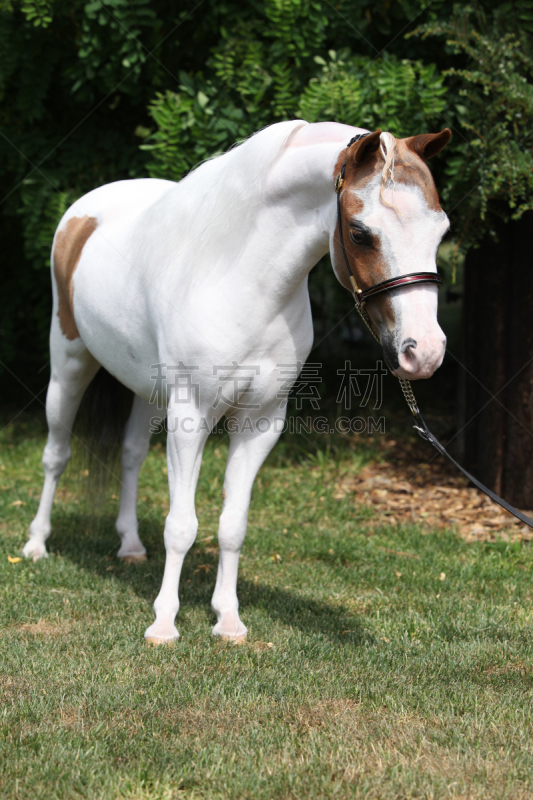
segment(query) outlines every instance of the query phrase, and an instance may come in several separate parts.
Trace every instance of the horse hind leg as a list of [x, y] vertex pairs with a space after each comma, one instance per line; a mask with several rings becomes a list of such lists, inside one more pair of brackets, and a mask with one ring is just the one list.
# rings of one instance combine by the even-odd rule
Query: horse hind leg
[[23, 549], [23, 554], [27, 557], [32, 557], [34, 561], [47, 556], [46, 541], [51, 531], [51, 512], [56, 489], [60, 478], [71, 456], [70, 444], [73, 424], [84, 392], [99, 368], [99, 364], [78, 339], [75, 343], [66, 343], [61, 333], [52, 329], [51, 342], [51, 376], [46, 397], [46, 414], [49, 433], [42, 460], [45, 475], [44, 484], [37, 513], [29, 528], [30, 537]]
[[146, 550], [138, 535], [137, 502], [138, 479], [141, 467], [148, 452], [151, 435], [150, 422], [154, 412], [154, 406], [144, 399], [136, 395], [134, 400], [131, 414], [126, 425], [121, 458], [122, 476], [119, 514], [116, 523], [116, 529], [121, 539], [121, 546], [116, 556], [126, 562], [142, 561], [146, 559]]

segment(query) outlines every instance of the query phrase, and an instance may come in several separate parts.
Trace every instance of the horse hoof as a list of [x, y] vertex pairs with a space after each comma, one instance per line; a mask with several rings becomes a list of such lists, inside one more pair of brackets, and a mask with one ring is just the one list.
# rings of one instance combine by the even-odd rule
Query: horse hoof
[[24, 547], [22, 551], [23, 555], [27, 558], [31, 558], [35, 563], [42, 558], [47, 558], [48, 554], [45, 545], [41, 543], [32, 542], [31, 538]]
[[152, 646], [169, 645], [168, 646], [177, 644], [179, 638], [170, 638], [168, 639], [151, 636], [145, 638], [145, 642]]
[[163, 645], [171, 645], [177, 643], [179, 637], [179, 633], [175, 625], [164, 624], [155, 622], [145, 630], [144, 638], [147, 643], [154, 646]]
[[133, 563], [143, 562], [147, 560], [146, 554], [141, 554], [137, 555], [116, 556], [124, 563], [130, 564]]
[[230, 642], [236, 644], [243, 644], [246, 640], [248, 631], [245, 625], [239, 620], [232, 619], [234, 620], [227, 620], [223, 623], [219, 622], [212, 628], [212, 634], [223, 641]]

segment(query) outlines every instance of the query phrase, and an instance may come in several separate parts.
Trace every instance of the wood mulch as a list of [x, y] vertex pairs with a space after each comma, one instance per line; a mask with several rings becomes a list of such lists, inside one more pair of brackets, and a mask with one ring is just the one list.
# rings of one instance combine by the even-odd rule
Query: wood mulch
[[[449, 463], [421, 441], [396, 441], [383, 438], [380, 444], [385, 459], [367, 465], [355, 476], [346, 476], [335, 485], [334, 496], [337, 500], [353, 494], [356, 506], [372, 506], [376, 513], [371, 525], [388, 524], [422, 523], [429, 528], [455, 527], [467, 542], [489, 541], [499, 539], [512, 541], [533, 539], [533, 531], [499, 506], [474, 487]], [[524, 510], [528, 515], [533, 516], [532, 510]]]

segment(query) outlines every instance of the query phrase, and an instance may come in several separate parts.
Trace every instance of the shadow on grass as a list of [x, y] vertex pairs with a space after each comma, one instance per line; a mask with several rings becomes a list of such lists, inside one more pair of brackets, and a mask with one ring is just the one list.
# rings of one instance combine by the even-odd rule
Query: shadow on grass
[[[127, 586], [140, 597], [152, 603], [159, 592], [163, 575], [165, 556], [161, 525], [154, 520], [145, 520], [141, 535], [150, 555], [147, 561], [136, 564], [124, 564], [115, 557], [119, 544], [112, 517], [101, 517], [91, 529], [88, 525], [89, 517], [83, 514], [63, 513], [55, 518], [51, 550], [105, 581], [116, 580]], [[242, 611], [261, 610], [275, 621], [308, 634], [322, 635], [343, 644], [371, 644], [375, 638], [365, 630], [363, 622], [345, 607], [303, 597], [287, 589], [275, 588], [240, 578], [238, 585], [239, 598]], [[194, 545], [185, 558], [180, 584], [180, 599], [183, 609], [194, 607], [209, 608], [215, 582], [218, 559], [218, 554], [205, 551], [202, 545]]]

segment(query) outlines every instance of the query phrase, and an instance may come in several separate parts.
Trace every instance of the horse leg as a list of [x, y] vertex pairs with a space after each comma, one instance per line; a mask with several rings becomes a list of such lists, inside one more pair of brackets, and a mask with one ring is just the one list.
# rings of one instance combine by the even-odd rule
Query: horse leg
[[121, 546], [116, 556], [128, 562], [146, 560], [146, 550], [141, 541], [138, 534], [137, 503], [137, 493], [139, 472], [148, 452], [151, 435], [150, 428], [150, 420], [154, 412], [154, 406], [144, 399], [136, 395], [134, 400], [131, 414], [126, 425], [121, 457], [122, 476], [119, 514], [116, 523], [116, 529], [121, 539]]
[[[238, 611], [237, 582], [239, 558], [246, 532], [249, 507], [253, 482], [260, 467], [278, 439], [284, 422], [284, 412], [277, 408], [270, 414], [261, 413], [261, 419], [269, 419], [269, 427], [262, 432], [258, 431], [255, 425], [256, 420], [251, 419], [255, 430], [239, 431], [237, 424], [235, 433], [230, 434], [230, 445], [224, 483], [223, 498], [223, 508], [219, 522], [219, 539], [220, 553], [216, 584], [211, 604], [218, 620], [213, 629], [213, 634], [237, 642], [245, 640], [247, 629], [240, 619]], [[242, 428], [243, 416], [236, 418]]]
[[70, 442], [74, 420], [84, 392], [99, 368], [99, 364], [79, 340], [75, 343], [65, 346], [63, 336], [52, 328], [51, 341], [51, 376], [46, 399], [46, 414], [49, 432], [42, 459], [45, 475], [44, 484], [37, 513], [30, 526], [30, 537], [23, 549], [23, 554], [27, 557], [32, 557], [34, 561], [47, 556], [45, 543], [51, 532], [51, 512], [55, 493], [59, 480], [71, 456]]
[[196, 538], [198, 524], [194, 503], [194, 496], [200, 468], [203, 449], [209, 433], [202, 424], [202, 420], [196, 409], [187, 407], [180, 414], [182, 420], [187, 422], [187, 431], [178, 425], [177, 408], [170, 403], [168, 417], [167, 458], [170, 496], [170, 510], [165, 523], [164, 537], [166, 552], [166, 559], [163, 580], [160, 592], [154, 603], [156, 621], [145, 631], [145, 637], [148, 642], [155, 644], [176, 641], [179, 637], [179, 633], [173, 622], [179, 609], [178, 586], [184, 558]]

